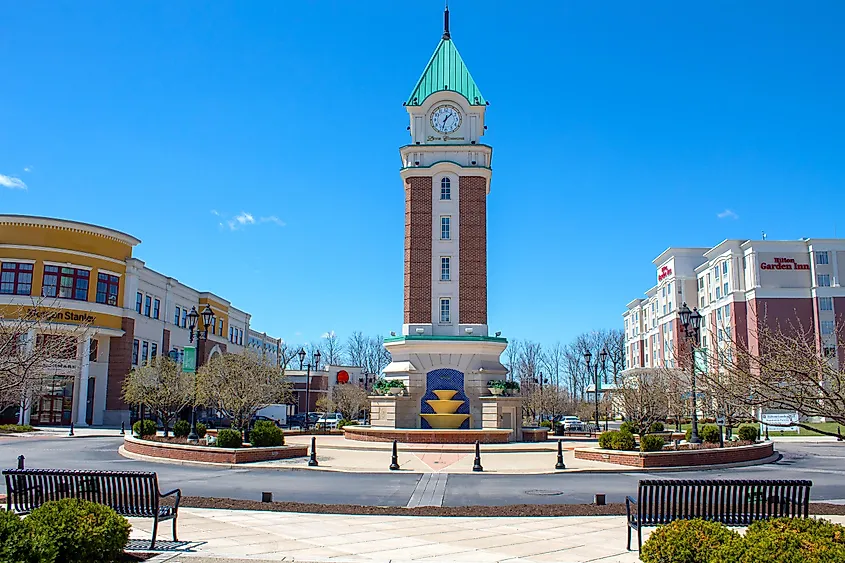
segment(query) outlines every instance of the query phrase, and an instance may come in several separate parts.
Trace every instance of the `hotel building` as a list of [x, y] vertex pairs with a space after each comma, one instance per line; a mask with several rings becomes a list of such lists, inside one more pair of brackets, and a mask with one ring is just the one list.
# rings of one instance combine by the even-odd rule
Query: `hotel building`
[[70, 354], [56, 363], [55, 383], [50, 391], [28, 409], [23, 417], [33, 424], [117, 425], [130, 421], [131, 406], [122, 400], [122, 383], [132, 368], [159, 354], [172, 353], [178, 357], [189, 343], [188, 314], [193, 306], [200, 312], [208, 305], [215, 314], [214, 326], [209, 328], [208, 339], [198, 342], [197, 359], [200, 365], [217, 353], [236, 352], [258, 347], [275, 363], [279, 340], [250, 329], [250, 315], [214, 293], [196, 290], [150, 268], [131, 254], [140, 241], [134, 237], [112, 229], [68, 220], [16, 215], [0, 215], [0, 322], [16, 322], [13, 316], [34, 305], [54, 309], [58, 317], [51, 324], [59, 331], [66, 330], [73, 340]]
[[845, 271], [845, 239], [802, 239], [795, 241], [752, 240], [726, 240], [712, 248], [669, 248], [653, 260], [657, 284], [645, 292], [645, 297], [631, 300], [623, 314], [625, 338], [626, 368], [678, 367], [676, 350], [684, 336], [678, 320], [677, 310], [685, 301], [690, 308], [697, 307], [702, 316], [701, 345], [718, 368], [719, 359], [732, 354], [731, 342], [744, 342], [752, 353], [759, 350], [758, 327], [787, 329], [790, 322], [812, 330], [819, 346], [830, 357], [843, 361], [842, 350], [837, 349], [836, 328], [845, 313], [845, 289], [841, 285]]

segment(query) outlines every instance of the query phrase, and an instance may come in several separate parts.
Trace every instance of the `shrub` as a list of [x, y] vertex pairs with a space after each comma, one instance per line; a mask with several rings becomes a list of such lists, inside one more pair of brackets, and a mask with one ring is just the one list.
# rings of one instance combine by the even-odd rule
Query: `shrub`
[[32, 539], [29, 530], [18, 515], [12, 512], [0, 510], [0, 563], [39, 563], [41, 559], [35, 551]]
[[134, 434], [142, 437], [147, 436], [155, 436], [157, 432], [157, 429], [155, 421], [150, 419], [143, 419], [135, 422], [132, 428]]
[[821, 519], [779, 518], [757, 522], [750, 525], [741, 543], [730, 546], [723, 546], [712, 554], [708, 563], [832, 563], [845, 561], [845, 527]]
[[649, 429], [649, 433], [659, 433], [663, 432], [665, 428], [663, 423], [659, 421], [655, 421], [650, 425]]
[[250, 442], [253, 447], [272, 447], [284, 445], [284, 435], [282, 429], [278, 428], [273, 422], [267, 421], [257, 421], [254, 426], [250, 434]]
[[639, 433], [639, 427], [631, 421], [624, 421], [620, 426], [619, 430], [623, 432], [627, 432], [631, 434], [635, 434]]
[[83, 500], [70, 498], [57, 501], [49, 501], [33, 511], [24, 521], [27, 527], [31, 531], [36, 550], [42, 554], [42, 561], [53, 563], [72, 563], [109, 562], [119, 560], [129, 537], [130, 523], [109, 507]]
[[640, 450], [644, 452], [649, 452], [662, 451], [665, 442], [663, 438], [659, 436], [653, 435], [645, 435], [640, 438]]
[[487, 387], [491, 389], [500, 389], [504, 391], [507, 387], [507, 382], [504, 380], [491, 380], [487, 382]]
[[403, 380], [397, 379], [390, 379], [392, 380], [387, 380], [387, 388], [389, 389], [396, 388], [400, 388], [404, 390], [406, 389], [406, 387]]
[[745, 441], [749, 441], [753, 442], [758, 439], [759, 431], [757, 427], [752, 425], [744, 425], [739, 428], [738, 432], [738, 436], [740, 440]]
[[38, 431], [32, 426], [27, 424], [23, 425], [13, 424], [4, 424], [0, 426], [0, 433], [14, 433], [33, 432]]
[[174, 436], [179, 437], [187, 437], [190, 433], [190, 422], [183, 420], [177, 420], [173, 427], [173, 432]]
[[340, 429], [346, 426], [357, 425], [359, 424], [357, 420], [346, 419], [342, 419], [338, 421], [337, 428]]
[[[719, 443], [720, 430], [718, 426], [712, 425], [704, 425], [699, 427], [699, 437], [703, 442], [712, 443]], [[691, 436], [691, 429], [687, 429], [685, 437], [689, 443]]]
[[741, 536], [720, 523], [706, 521], [698, 519], [691, 520], [678, 520], [656, 529], [642, 546], [641, 560], [646, 563], [707, 563], [710, 559], [710, 553], [725, 546], [737, 545], [742, 542]]
[[550, 420], [542, 420], [539, 424], [540, 427], [545, 427], [551, 429], [554, 423]]
[[632, 433], [620, 430], [612, 439], [612, 449], [618, 450], [629, 451], [636, 450], [636, 442]]
[[197, 422], [195, 425], [196, 427], [196, 431], [199, 438], [202, 438], [206, 436], [207, 428], [205, 424]]
[[612, 441], [614, 433], [616, 433], [619, 431], [614, 430], [612, 431], [607, 431], [600, 434], [598, 439], [599, 447], [605, 449], [612, 449]]
[[242, 437], [239, 431], [232, 429], [220, 429], [217, 434], [216, 446], [224, 448], [240, 448], [242, 445]]

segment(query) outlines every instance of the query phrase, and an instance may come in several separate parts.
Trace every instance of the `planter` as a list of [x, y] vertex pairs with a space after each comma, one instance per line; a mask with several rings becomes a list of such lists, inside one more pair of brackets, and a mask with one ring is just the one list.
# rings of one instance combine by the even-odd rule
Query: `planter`
[[123, 450], [131, 454], [174, 460], [230, 464], [247, 463], [308, 456], [308, 447], [304, 445], [295, 445], [272, 447], [219, 448], [210, 446], [157, 442], [125, 436]]
[[504, 391], [504, 389], [500, 388], [488, 387], [488, 391], [494, 396], [499, 396], [503, 395]]
[[393, 396], [399, 396], [403, 394], [404, 392], [404, 388], [400, 387], [392, 387], [388, 389], [388, 394], [392, 395]]
[[747, 462], [763, 460], [773, 455], [773, 442], [763, 442], [758, 444], [728, 447], [724, 448], [706, 448], [691, 450], [666, 450], [659, 452], [647, 452], [608, 450], [599, 448], [579, 449], [574, 450], [576, 459], [605, 462], [641, 468], [699, 466], [710, 466], [722, 464]]

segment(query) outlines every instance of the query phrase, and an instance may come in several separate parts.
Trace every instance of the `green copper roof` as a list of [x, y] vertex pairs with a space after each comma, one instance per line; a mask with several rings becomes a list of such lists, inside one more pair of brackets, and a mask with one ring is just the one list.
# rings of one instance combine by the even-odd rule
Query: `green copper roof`
[[485, 105], [486, 102], [450, 37], [444, 37], [440, 42], [413, 91], [407, 100], [406, 105], [413, 106], [420, 106], [428, 96], [438, 91], [452, 91], [463, 95], [471, 105]]

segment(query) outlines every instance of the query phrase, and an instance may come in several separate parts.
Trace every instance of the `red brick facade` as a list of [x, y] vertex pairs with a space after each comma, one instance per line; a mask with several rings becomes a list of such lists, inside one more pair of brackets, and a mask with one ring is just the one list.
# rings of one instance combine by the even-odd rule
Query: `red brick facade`
[[459, 276], [459, 322], [463, 324], [487, 324], [487, 267], [486, 238], [486, 205], [487, 183], [486, 178], [475, 176], [461, 176], [459, 182], [460, 203], [459, 216], [459, 249], [460, 253]]
[[598, 461], [642, 468], [675, 467], [714, 465], [762, 460], [772, 456], [774, 451], [772, 442], [766, 442], [761, 444], [720, 448], [702, 449], [686, 451], [644, 452], [625, 452], [612, 450], [594, 449], [575, 449], [575, 458], [592, 461]]
[[169, 444], [126, 437], [123, 447], [126, 452], [147, 456], [185, 461], [232, 464], [255, 462], [308, 456], [308, 448], [304, 445], [298, 445], [275, 447], [251, 448], [223, 448]]
[[431, 323], [432, 275], [432, 238], [433, 234], [432, 195], [432, 177], [411, 177], [406, 180], [405, 191], [406, 200], [405, 213], [404, 319], [404, 323]]
[[134, 336], [134, 319], [123, 317], [121, 327], [125, 334], [121, 337], [111, 337], [109, 347], [108, 379], [106, 399], [106, 410], [124, 410], [130, 408], [122, 399], [122, 387], [126, 376], [132, 368], [132, 348]]

